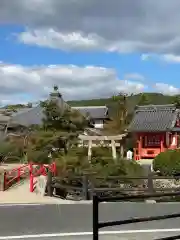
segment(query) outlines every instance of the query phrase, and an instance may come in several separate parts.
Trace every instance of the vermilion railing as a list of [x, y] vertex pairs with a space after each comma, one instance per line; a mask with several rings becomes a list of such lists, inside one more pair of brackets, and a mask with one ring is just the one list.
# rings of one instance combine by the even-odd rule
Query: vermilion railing
[[29, 177], [30, 183], [30, 192], [33, 192], [35, 188], [36, 182], [37, 184], [36, 177], [42, 175], [46, 176], [47, 174], [47, 170], [51, 171], [55, 176], [56, 172], [56, 165], [54, 161], [52, 164], [39, 164], [31, 163], [24, 165], [18, 167], [11, 170], [7, 170], [4, 172], [3, 191], [7, 190], [10, 187], [14, 184], [20, 182], [24, 177], [24, 179], [28, 177]]
[[35, 190], [37, 181], [37, 177], [40, 176], [47, 176], [47, 170], [51, 171], [55, 176], [56, 172], [56, 165], [54, 161], [52, 164], [42, 164], [44, 165], [39, 164], [35, 164], [31, 163], [29, 164], [30, 172], [30, 192], [33, 192]]
[[18, 182], [29, 175], [29, 165], [27, 164], [25, 165], [23, 165], [19, 167], [15, 168], [11, 170], [6, 170], [4, 173], [3, 189], [4, 191], [6, 190], [14, 184]]

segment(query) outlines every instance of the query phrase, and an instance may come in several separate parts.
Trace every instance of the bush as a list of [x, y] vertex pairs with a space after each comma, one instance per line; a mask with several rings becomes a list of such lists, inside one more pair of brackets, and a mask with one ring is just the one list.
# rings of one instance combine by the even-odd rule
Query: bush
[[154, 170], [159, 172], [161, 175], [166, 176], [175, 176], [180, 175], [180, 150], [178, 149], [176, 150], [169, 150], [161, 153], [155, 158], [153, 162], [153, 166]]
[[51, 160], [52, 159], [47, 156], [49, 155], [48, 151], [37, 151], [33, 150], [31, 151], [27, 151], [28, 162], [29, 161], [31, 161], [35, 163], [44, 164], [49, 164]]
[[3, 141], [5, 142], [1, 142], [0, 147], [0, 161], [5, 161], [6, 163], [9, 162], [19, 162], [22, 155], [20, 154], [22, 154], [18, 147], [14, 144], [9, 142]]
[[58, 156], [57, 159], [57, 167], [59, 170], [59, 176], [61, 175], [62, 176], [70, 174], [68, 173], [75, 175], [80, 175], [84, 173], [85, 172], [90, 174], [94, 174], [95, 172], [98, 177], [106, 178], [109, 176], [123, 176], [136, 177], [141, 176], [144, 174], [144, 170], [139, 164], [134, 161], [130, 161], [122, 159], [118, 159], [118, 157], [116, 163], [115, 160], [111, 157], [113, 156], [101, 156], [98, 154], [100, 156], [93, 156], [90, 163], [89, 162], [87, 157], [88, 156], [83, 154], [83, 151], [78, 150], [76, 156], [74, 153], [68, 154], [64, 156]]
[[131, 177], [137, 177], [142, 176], [144, 172], [142, 167], [137, 163], [133, 161], [128, 161], [123, 159], [119, 159], [116, 164], [113, 159], [109, 159], [109, 161], [106, 165], [102, 165], [100, 161], [92, 166], [94, 170], [94, 171], [98, 173], [98, 176], [106, 178], [110, 176], [115, 176], [124, 177], [122, 176]]

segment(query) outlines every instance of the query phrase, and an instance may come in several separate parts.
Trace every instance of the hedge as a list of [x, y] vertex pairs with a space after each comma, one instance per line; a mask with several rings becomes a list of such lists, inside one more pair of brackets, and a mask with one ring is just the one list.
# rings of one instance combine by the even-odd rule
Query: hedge
[[175, 149], [177, 150], [168, 150], [164, 152], [161, 153], [157, 156], [156, 157], [153, 162], [153, 168], [154, 170], [159, 172], [161, 175], [166, 176], [176, 176], [180, 175], [180, 149]]

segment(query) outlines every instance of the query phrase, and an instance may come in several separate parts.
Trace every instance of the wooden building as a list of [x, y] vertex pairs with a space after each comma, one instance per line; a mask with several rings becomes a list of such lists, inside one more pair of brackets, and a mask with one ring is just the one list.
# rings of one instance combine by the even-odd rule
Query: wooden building
[[171, 104], [167, 105], [157, 105], [137, 106], [136, 111], [128, 130], [129, 130], [134, 138], [135, 142], [134, 155], [134, 160], [147, 159], [151, 159], [155, 157], [160, 153], [168, 149], [176, 149], [178, 146], [178, 136], [180, 132], [180, 109], [177, 109], [175, 105]]
[[108, 107], [106, 106], [83, 106], [81, 107], [72, 107], [72, 109], [76, 109], [81, 112], [80, 113], [86, 117], [87, 116], [88, 116], [91, 124], [95, 129], [103, 129], [105, 121], [109, 120], [110, 119], [108, 111]]

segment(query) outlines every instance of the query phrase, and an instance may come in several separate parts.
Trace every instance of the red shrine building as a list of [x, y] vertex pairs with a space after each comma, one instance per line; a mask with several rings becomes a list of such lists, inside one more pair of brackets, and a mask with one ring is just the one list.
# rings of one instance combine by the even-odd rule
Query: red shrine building
[[135, 140], [134, 157], [135, 160], [146, 159], [151, 159], [155, 157], [160, 153], [168, 149], [176, 149], [178, 146], [178, 135], [180, 132], [180, 109], [177, 109], [175, 105], [171, 104], [167, 105], [155, 105], [137, 106], [136, 111], [135, 109], [135, 114], [129, 127], [129, 131], [133, 136]]

